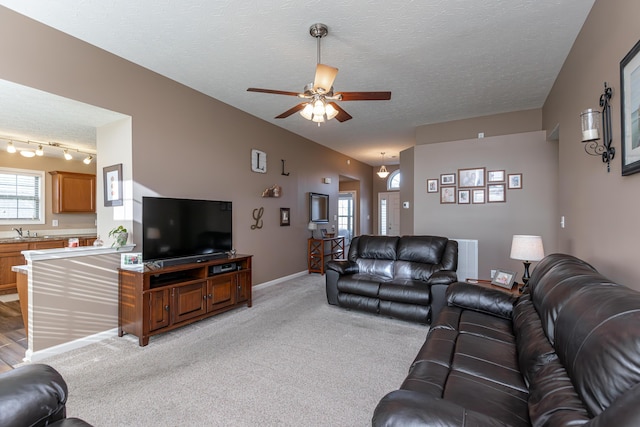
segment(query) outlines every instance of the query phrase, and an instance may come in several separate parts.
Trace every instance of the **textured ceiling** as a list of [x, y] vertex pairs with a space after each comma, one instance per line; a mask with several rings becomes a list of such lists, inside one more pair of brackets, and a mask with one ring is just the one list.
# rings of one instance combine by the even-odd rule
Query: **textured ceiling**
[[[380, 151], [396, 157], [401, 150], [414, 145], [415, 126], [484, 115], [541, 107], [592, 5], [595, 0], [445, 0], [393, 1], [353, 0], [348, 2], [273, 0], [263, 3], [256, 1], [137, 0], [28, 2], [21, 0], [0, 0], [0, 4], [150, 69], [263, 119], [357, 159], [375, 165], [381, 163]], [[391, 101], [342, 102], [341, 106], [354, 117], [343, 124], [333, 120], [319, 127], [296, 114], [286, 119], [273, 118], [300, 101], [293, 97], [245, 92], [249, 86], [298, 92], [313, 79], [316, 61], [316, 42], [307, 30], [317, 21], [329, 26], [329, 35], [322, 40], [322, 62], [340, 69], [334, 85], [336, 91], [392, 91]]]

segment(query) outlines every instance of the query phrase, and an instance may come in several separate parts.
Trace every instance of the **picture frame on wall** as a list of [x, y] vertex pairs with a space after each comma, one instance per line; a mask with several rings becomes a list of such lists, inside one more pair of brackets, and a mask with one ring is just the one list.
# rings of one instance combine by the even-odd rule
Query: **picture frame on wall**
[[508, 177], [508, 189], [522, 189], [522, 175], [523, 174], [520, 173], [516, 174], [509, 174]]
[[458, 204], [469, 204], [470, 202], [470, 190], [458, 190]]
[[487, 194], [488, 192], [487, 201], [489, 203], [495, 203], [506, 202], [506, 197], [505, 184], [491, 184], [487, 186]]
[[440, 177], [440, 182], [441, 186], [454, 185], [455, 185], [456, 181], [456, 176], [455, 172], [450, 174], [441, 174]]
[[487, 172], [487, 182], [504, 182], [505, 180], [505, 170], [493, 170]]
[[428, 179], [427, 182], [427, 193], [437, 193], [438, 191], [438, 179]]
[[472, 168], [468, 169], [458, 169], [458, 187], [485, 187], [485, 168]]
[[290, 226], [290, 208], [280, 208], [280, 226]]
[[484, 204], [485, 202], [485, 189], [473, 189], [472, 192], [472, 203], [475, 204]]
[[448, 186], [446, 187], [441, 187], [440, 192], [440, 203], [443, 204], [455, 204], [456, 202], [456, 187], [454, 186]]
[[638, 41], [622, 60], [620, 64], [621, 118], [622, 140], [621, 144], [622, 148], [622, 176], [629, 175], [640, 172], [640, 56], [640, 41]]
[[123, 194], [122, 171], [122, 163], [103, 168], [104, 205], [106, 207], [123, 206]]

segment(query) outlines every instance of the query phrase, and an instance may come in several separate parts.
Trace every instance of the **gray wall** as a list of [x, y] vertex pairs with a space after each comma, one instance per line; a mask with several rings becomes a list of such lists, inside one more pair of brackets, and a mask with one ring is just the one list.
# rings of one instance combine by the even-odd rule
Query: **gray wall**
[[[308, 215], [307, 192], [319, 192], [331, 195], [331, 218], [336, 215], [339, 174], [360, 180], [362, 197], [360, 228], [362, 232], [371, 232], [371, 221], [362, 219], [371, 216], [372, 167], [353, 160], [347, 165], [347, 157], [268, 123], [136, 65], [8, 10], [0, 6], [0, 32], [3, 56], [0, 78], [132, 116], [132, 152], [122, 154], [133, 159], [131, 165], [134, 213], [138, 209], [142, 196], [149, 194], [176, 197], [231, 200], [234, 204], [234, 244], [238, 252], [254, 255], [254, 283], [260, 283], [307, 270], [306, 247]], [[258, 174], [250, 171], [250, 152], [253, 147], [268, 153], [268, 174]], [[262, 190], [275, 184], [282, 186], [283, 197], [267, 199], [261, 197]], [[253, 209], [264, 207], [263, 229], [251, 230]], [[279, 207], [289, 207], [291, 211], [291, 227], [279, 227]], [[142, 233], [140, 224], [134, 217], [132, 241], [140, 248]], [[290, 177], [281, 176], [280, 159], [286, 159]], [[332, 178], [332, 185], [321, 184], [324, 177]]]
[[[543, 125], [548, 131], [559, 125], [559, 214], [566, 216], [566, 228], [558, 230], [558, 249], [578, 256], [590, 262], [607, 277], [639, 290], [640, 264], [638, 260], [638, 213], [640, 209], [640, 174], [621, 177], [621, 110], [619, 63], [640, 38], [638, 19], [640, 15], [640, 3], [636, 0], [597, 0], [566, 61], [545, 103], [543, 110]], [[617, 152], [609, 174], [600, 158], [586, 155], [581, 142], [580, 112], [587, 108], [598, 108], [599, 97], [604, 88], [605, 81], [613, 88], [612, 108], [613, 144]]]
[[[414, 174], [413, 227], [412, 233], [441, 235], [452, 238], [475, 239], [479, 240], [479, 277], [489, 279], [491, 269], [499, 268], [516, 271], [519, 278], [523, 272], [522, 262], [511, 260], [509, 256], [512, 236], [516, 234], [542, 235], [546, 254], [556, 251], [557, 174], [558, 170], [557, 155], [557, 143], [547, 141], [543, 131], [516, 134], [419, 145], [412, 149]], [[507, 190], [505, 203], [466, 204], [440, 204], [439, 193], [426, 193], [426, 179], [438, 179], [442, 173], [457, 173], [458, 169], [484, 167], [488, 170], [505, 170], [506, 174], [523, 173], [523, 189]], [[410, 161], [412, 156], [403, 153], [401, 159]], [[452, 128], [459, 129], [459, 123]]]

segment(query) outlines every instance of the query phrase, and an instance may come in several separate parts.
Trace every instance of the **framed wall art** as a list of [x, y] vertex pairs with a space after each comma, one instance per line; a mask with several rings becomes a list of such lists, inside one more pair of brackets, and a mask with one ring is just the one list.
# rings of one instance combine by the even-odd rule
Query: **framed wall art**
[[428, 179], [427, 182], [427, 193], [437, 193], [438, 191], [438, 180], [436, 179]]
[[487, 171], [487, 182], [504, 182], [505, 180], [505, 171], [503, 170], [495, 170], [491, 171]]
[[485, 189], [473, 189], [472, 192], [472, 203], [475, 204], [481, 204], [485, 203]]
[[104, 207], [123, 206], [123, 194], [122, 171], [122, 164], [117, 164], [115, 165], [103, 168], [104, 203]]
[[458, 169], [458, 187], [485, 187], [485, 168], [475, 168], [471, 169]]
[[622, 133], [622, 175], [630, 175], [640, 172], [640, 59], [640, 40], [623, 59], [620, 63], [621, 111]]
[[454, 173], [452, 174], [441, 174], [440, 179], [440, 183], [442, 186], [451, 185], [455, 185], [456, 181], [456, 174]]
[[522, 189], [522, 175], [521, 173], [519, 174], [509, 174], [508, 177], [508, 189]]
[[458, 204], [469, 204], [470, 202], [470, 190], [466, 189], [464, 190], [458, 190]]
[[505, 202], [506, 200], [505, 184], [491, 184], [487, 186], [488, 197], [487, 195], [487, 203], [494, 203]]
[[290, 226], [290, 208], [280, 208], [280, 226]]
[[455, 204], [456, 202], [456, 187], [454, 186], [452, 187], [441, 187], [440, 199], [440, 203], [443, 204]]

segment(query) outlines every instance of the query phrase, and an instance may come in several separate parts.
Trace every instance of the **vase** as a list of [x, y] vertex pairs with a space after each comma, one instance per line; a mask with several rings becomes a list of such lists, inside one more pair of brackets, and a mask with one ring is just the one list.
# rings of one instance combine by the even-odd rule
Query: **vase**
[[116, 247], [119, 248], [126, 245], [128, 238], [128, 232], [125, 232], [117, 234], [116, 239]]

